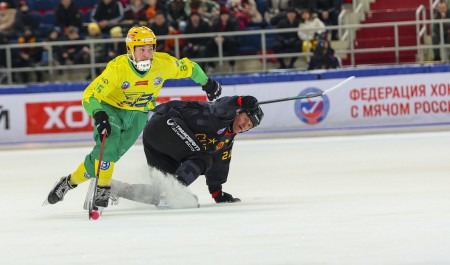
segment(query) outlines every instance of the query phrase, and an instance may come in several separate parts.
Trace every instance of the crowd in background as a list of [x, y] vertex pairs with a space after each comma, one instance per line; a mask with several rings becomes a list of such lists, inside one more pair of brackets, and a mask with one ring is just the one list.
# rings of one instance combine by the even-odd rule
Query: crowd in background
[[[160, 0], [51, 0], [47, 1], [27, 0], [0, 0], [0, 44], [11, 43], [30, 43], [42, 41], [47, 42], [66, 40], [117, 38], [117, 42], [107, 45], [95, 44], [95, 62], [107, 62], [119, 54], [126, 53], [123, 37], [132, 25], [145, 25], [151, 28], [157, 36], [179, 34], [238, 31], [248, 29], [297, 28], [297, 32], [276, 34], [274, 41], [268, 48], [276, 53], [303, 52], [321, 51], [313, 56], [317, 62], [310, 64], [308, 69], [335, 68], [339, 66], [329, 41], [337, 38], [336, 31], [325, 31], [326, 25], [337, 25], [337, 19], [342, 6], [342, 0]], [[13, 67], [81, 64], [90, 63], [90, 46], [75, 45], [68, 41], [67, 45], [53, 47], [52, 52], [53, 61], [49, 61], [49, 47], [37, 48], [28, 47], [13, 50]], [[222, 43], [224, 56], [236, 56], [240, 54], [241, 39], [236, 36], [216, 37], [210, 38], [188, 38], [181, 41], [181, 56], [192, 58], [218, 57], [218, 44]], [[174, 40], [158, 40], [157, 50], [174, 54]], [[293, 68], [296, 58], [292, 56], [286, 64], [282, 58], [278, 59], [280, 68]], [[0, 66], [6, 67], [5, 50], [0, 50]], [[201, 66], [212, 70], [216, 66], [212, 62]], [[27, 75], [23, 74], [21, 78], [24, 83], [28, 81]], [[36, 81], [41, 81], [42, 77], [37, 73]], [[235, 61], [229, 61], [230, 66], [234, 67]], [[315, 49], [320, 42], [320, 49]]]

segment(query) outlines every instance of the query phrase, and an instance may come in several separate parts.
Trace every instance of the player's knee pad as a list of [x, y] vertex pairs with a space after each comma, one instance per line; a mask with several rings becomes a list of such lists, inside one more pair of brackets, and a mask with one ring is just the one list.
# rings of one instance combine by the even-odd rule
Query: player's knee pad
[[175, 174], [180, 182], [187, 186], [191, 184], [197, 179], [199, 175], [205, 174], [205, 173], [212, 163], [212, 159], [210, 155], [205, 153], [199, 153], [197, 156], [197, 154], [193, 157], [183, 162], [181, 166], [177, 170]]

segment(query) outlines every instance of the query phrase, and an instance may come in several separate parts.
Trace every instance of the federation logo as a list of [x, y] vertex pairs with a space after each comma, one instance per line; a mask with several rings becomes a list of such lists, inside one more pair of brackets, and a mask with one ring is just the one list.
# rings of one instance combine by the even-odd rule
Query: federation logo
[[162, 78], [160, 77], [158, 77], [154, 79], [154, 86], [157, 86], [161, 84], [162, 82]]
[[[317, 97], [297, 100], [295, 102], [294, 108], [295, 113], [299, 119], [305, 123], [310, 125], [319, 123], [324, 120], [328, 113], [329, 109], [329, 98], [325, 95]], [[304, 96], [310, 94], [322, 93], [323, 91], [317, 88], [308, 88], [300, 92], [299, 96]]]
[[121, 86], [122, 90], [123, 88], [124, 90], [129, 88], [130, 87], [130, 83], [128, 81], [124, 81]]

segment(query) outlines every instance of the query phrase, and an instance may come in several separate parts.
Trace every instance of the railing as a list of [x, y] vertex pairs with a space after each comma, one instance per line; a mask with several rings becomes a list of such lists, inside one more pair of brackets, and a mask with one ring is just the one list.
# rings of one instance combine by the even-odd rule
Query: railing
[[[345, 43], [344, 48], [335, 49], [336, 54], [342, 58], [350, 55], [351, 62], [349, 66], [355, 66], [355, 56], [359, 54], [377, 52], [395, 52], [395, 63], [399, 64], [399, 54], [401, 51], [412, 50], [419, 52], [424, 49], [434, 49], [438, 48], [444, 50], [450, 47], [450, 45], [443, 42], [437, 45], [427, 45], [421, 41], [420, 37], [424, 35], [425, 29], [435, 23], [439, 23], [441, 28], [443, 28], [443, 23], [449, 23], [450, 19], [437, 21], [423, 20], [402, 22], [363, 24], [340, 25], [344, 31], [354, 32], [362, 28], [393, 27], [395, 44], [391, 47], [361, 48], [354, 47], [355, 39], [355, 34], [352, 33], [348, 35], [348, 41], [339, 41]], [[179, 44], [181, 39], [195, 38], [200, 37], [212, 37], [217, 35], [226, 36], [230, 36], [259, 35], [261, 49], [260, 54], [229, 56], [223, 56], [222, 48], [219, 44], [219, 52], [217, 57], [211, 58], [190, 58], [199, 63], [206, 62], [217, 62], [220, 64], [233, 60], [241, 63], [246, 60], [260, 60], [259, 67], [252, 70], [252, 72], [265, 72], [273, 70], [278, 66], [272, 66], [267, 63], [267, 59], [276, 58], [299, 57], [307, 62], [311, 54], [308, 52], [302, 53], [299, 46], [299, 52], [295, 53], [269, 54], [266, 44], [267, 37], [273, 37], [276, 33], [297, 32], [296, 28], [291, 29], [274, 29], [252, 30], [237, 32], [225, 32], [182, 35], [160, 36], [158, 40], [169, 39], [173, 39], [175, 43], [175, 56], [180, 58], [180, 48]], [[90, 64], [61, 65], [53, 66], [54, 65], [17, 68], [12, 68], [12, 50], [25, 47], [41, 47], [46, 46], [50, 47], [49, 56], [49, 61], [52, 62], [52, 47], [67, 45], [68, 42], [45, 42], [30, 44], [18, 44], [0, 45], [0, 49], [6, 49], [6, 57], [7, 67], [1, 70], [6, 76], [6, 84], [12, 84], [12, 74], [19, 72], [27, 72], [42, 71], [47, 72], [50, 80], [59, 80], [56, 73], [58, 70], [79, 69], [85, 69], [90, 71], [91, 76], [96, 76], [95, 69], [104, 67], [107, 63], [99, 63], [95, 61], [95, 57], [93, 53], [95, 45], [116, 42], [119, 39], [102, 39], [98, 40], [83, 40], [70, 42], [71, 45], [77, 44], [89, 46], [91, 51]], [[407, 26], [416, 25], [417, 41], [416, 45], [410, 46], [399, 46], [399, 27]], [[330, 27], [327, 30], [338, 30], [337, 26]], [[448, 58], [442, 56], [442, 61], [448, 61]], [[222, 74], [218, 72], [215, 74]]]

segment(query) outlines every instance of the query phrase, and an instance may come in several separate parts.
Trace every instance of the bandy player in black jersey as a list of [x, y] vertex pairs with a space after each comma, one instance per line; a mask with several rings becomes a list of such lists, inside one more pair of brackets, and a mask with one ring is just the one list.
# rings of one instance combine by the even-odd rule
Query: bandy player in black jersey
[[[143, 132], [143, 141], [145, 154], [149, 167], [163, 173], [166, 178], [176, 179], [176, 183], [180, 183], [184, 186], [189, 186], [201, 175], [205, 175], [208, 188], [212, 197], [217, 203], [232, 202], [239, 202], [239, 198], [235, 198], [230, 194], [222, 191], [222, 185], [227, 181], [234, 138], [239, 133], [245, 132], [259, 125], [264, 115], [254, 96], [232, 96], [220, 98], [214, 102], [192, 101], [171, 101], [157, 106], [153, 111], [153, 115], [148, 122]], [[112, 186], [113, 194], [119, 197], [150, 204], [158, 205], [165, 190], [150, 184], [127, 184], [113, 179]], [[169, 205], [170, 209], [174, 205]]]

